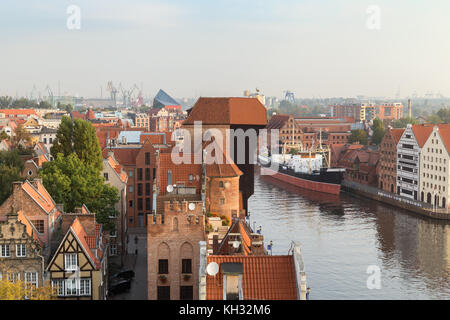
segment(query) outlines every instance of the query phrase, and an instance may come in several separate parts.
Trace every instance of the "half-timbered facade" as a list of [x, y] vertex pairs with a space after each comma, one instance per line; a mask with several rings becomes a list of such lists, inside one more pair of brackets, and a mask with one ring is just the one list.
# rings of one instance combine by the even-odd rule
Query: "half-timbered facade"
[[57, 291], [58, 298], [63, 299], [80, 299], [101, 300], [106, 299], [107, 293], [107, 246], [103, 234], [101, 225], [95, 223], [95, 215], [91, 214], [76, 215], [73, 221], [47, 267], [52, 285]]

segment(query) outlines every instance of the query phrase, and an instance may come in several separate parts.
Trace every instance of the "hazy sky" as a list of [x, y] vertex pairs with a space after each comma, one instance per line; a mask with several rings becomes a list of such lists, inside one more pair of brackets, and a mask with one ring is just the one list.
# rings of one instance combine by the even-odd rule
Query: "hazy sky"
[[[320, 97], [365, 95], [376, 96], [394, 96], [399, 89], [401, 96], [411, 95], [415, 90], [420, 95], [430, 91], [450, 95], [450, 1], [446, 0], [233, 0], [80, 0], [76, 1], [56, 0], [0, 0], [0, 95], [29, 94], [34, 85], [43, 93], [47, 83], [58, 95], [58, 80], [61, 84], [61, 92], [86, 96], [100, 96], [101, 86], [105, 97], [107, 81], [112, 80], [117, 86], [120, 81], [126, 86], [143, 83], [145, 96], [154, 95], [160, 87], [175, 97], [220, 96], [242, 96], [242, 90], [260, 88], [266, 96], [282, 96], [285, 90], [293, 90], [297, 97]], [[67, 29], [67, 7], [73, 4], [81, 8], [81, 30]], [[380, 8], [380, 29], [371, 29], [366, 26], [373, 16], [366, 11], [371, 4]]]

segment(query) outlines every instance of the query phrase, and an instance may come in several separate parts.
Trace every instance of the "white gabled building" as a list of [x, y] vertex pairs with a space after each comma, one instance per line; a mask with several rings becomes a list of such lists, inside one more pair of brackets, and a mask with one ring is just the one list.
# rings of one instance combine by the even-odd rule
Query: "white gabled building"
[[416, 200], [420, 200], [419, 196], [420, 170], [420, 156], [421, 150], [433, 128], [432, 125], [414, 125], [408, 124], [397, 145], [397, 194]]
[[422, 149], [420, 163], [421, 163], [420, 174], [420, 200], [435, 206], [437, 208], [449, 208], [450, 186], [450, 172], [450, 124], [441, 124], [433, 127], [432, 131]]

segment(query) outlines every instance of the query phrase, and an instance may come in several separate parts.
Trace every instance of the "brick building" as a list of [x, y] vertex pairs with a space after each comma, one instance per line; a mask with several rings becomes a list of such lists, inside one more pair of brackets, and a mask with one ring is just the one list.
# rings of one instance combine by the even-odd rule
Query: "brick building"
[[142, 144], [119, 144], [114, 147], [102, 150], [104, 158], [108, 151], [112, 151], [116, 160], [122, 165], [124, 170], [128, 177], [127, 184], [127, 192], [126, 196], [127, 202], [127, 227], [141, 227], [146, 226], [147, 215], [152, 213], [153, 209], [153, 186], [156, 173], [156, 151], [149, 139]]
[[[257, 144], [251, 144], [250, 138], [244, 138], [244, 141], [239, 141], [237, 137], [226, 135], [227, 130], [234, 130], [234, 132], [241, 129], [245, 132], [252, 129], [257, 133], [267, 125], [267, 117], [265, 108], [257, 98], [199, 98], [193, 108], [188, 111], [188, 117], [183, 123], [183, 128], [190, 132], [191, 137], [194, 137], [194, 123], [201, 120], [202, 126], [202, 134], [209, 129], [215, 129], [221, 132], [223, 137], [230, 137], [230, 141], [223, 140], [222, 150], [227, 150], [227, 144], [234, 147], [230, 152], [230, 157], [234, 162], [243, 174], [240, 178], [239, 188], [242, 195], [242, 203], [243, 209], [247, 211], [248, 207], [248, 200], [254, 191], [254, 166], [256, 159], [251, 160], [251, 155], [256, 154]], [[243, 146], [245, 151], [244, 163], [238, 162], [238, 151], [238, 146]], [[194, 139], [191, 139], [191, 150], [194, 150]]]
[[376, 187], [378, 186], [377, 166], [380, 156], [378, 150], [372, 150], [367, 147], [352, 148], [348, 144], [340, 154], [337, 167], [346, 169], [344, 176], [344, 179], [348, 181], [355, 182]]
[[349, 104], [337, 105], [331, 106], [331, 112], [332, 116], [340, 118], [345, 117], [350, 117], [354, 118], [357, 122], [370, 122], [376, 118], [383, 120], [397, 120], [403, 118], [403, 105], [400, 103], [384, 103], [380, 104], [370, 103], [347, 103]]
[[380, 144], [380, 159], [378, 164], [377, 169], [379, 180], [379, 188], [385, 191], [393, 193], [397, 193], [397, 145], [405, 129], [398, 129], [388, 128], [383, 139]]
[[18, 211], [21, 211], [26, 218], [33, 226], [37, 232], [37, 236], [42, 244], [42, 251], [45, 258], [49, 256], [51, 243], [56, 224], [62, 213], [62, 206], [57, 205], [44, 187], [40, 179], [36, 179], [31, 182], [27, 180], [24, 182], [13, 182], [13, 190], [11, 195], [0, 207], [0, 221], [4, 221], [7, 219], [6, 215], [11, 212], [11, 207]]
[[157, 214], [153, 222], [148, 225], [148, 241], [147, 245], [148, 259], [148, 300], [199, 300], [198, 294], [200, 257], [200, 249], [199, 242], [205, 240], [203, 205], [201, 201], [174, 201], [165, 201], [163, 215]]

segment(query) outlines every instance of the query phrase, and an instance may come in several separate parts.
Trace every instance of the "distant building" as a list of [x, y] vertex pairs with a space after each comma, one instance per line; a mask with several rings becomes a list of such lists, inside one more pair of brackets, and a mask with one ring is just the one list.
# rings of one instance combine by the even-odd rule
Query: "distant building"
[[342, 118], [345, 117], [350, 117], [354, 118], [357, 122], [365, 122], [369, 123], [377, 117], [382, 120], [397, 120], [403, 118], [403, 105], [400, 103], [384, 103], [380, 104], [370, 103], [350, 103], [352, 104], [337, 105], [331, 106], [331, 113], [332, 117]]
[[433, 126], [432, 131], [421, 149], [420, 158], [420, 177], [419, 181], [420, 201], [428, 203], [438, 208], [449, 208], [450, 188], [450, 124], [442, 124]]
[[377, 169], [378, 171], [379, 184], [379, 188], [385, 191], [393, 193], [397, 193], [397, 146], [400, 139], [405, 129], [398, 129], [388, 128], [380, 144], [380, 158]]
[[164, 90], [160, 89], [153, 101], [153, 108], [162, 109], [160, 108], [170, 107], [179, 108], [181, 111], [181, 106], [177, 101], [167, 94]]

